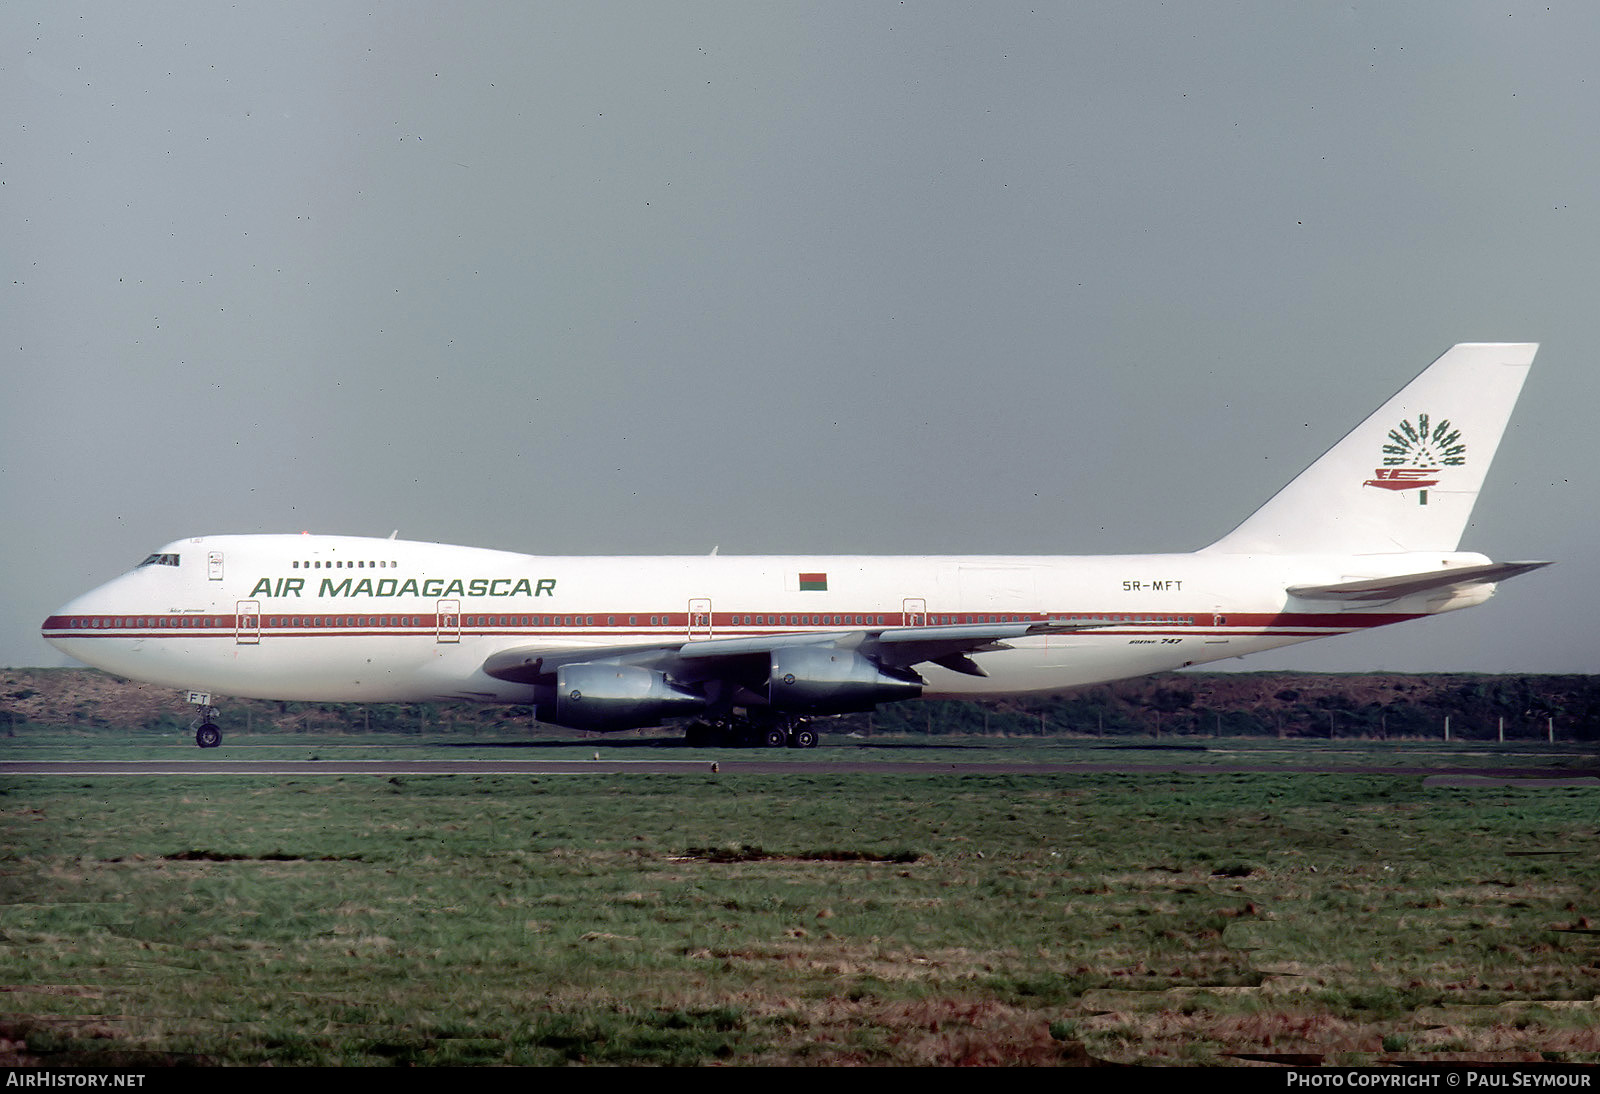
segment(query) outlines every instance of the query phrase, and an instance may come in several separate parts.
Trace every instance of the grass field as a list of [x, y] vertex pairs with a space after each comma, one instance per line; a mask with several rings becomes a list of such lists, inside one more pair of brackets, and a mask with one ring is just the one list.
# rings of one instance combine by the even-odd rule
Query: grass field
[[[1400, 746], [1249, 745], [1251, 764], [1276, 763], [1274, 774], [1174, 774], [1172, 765], [1238, 753], [1119, 750], [1126, 771], [1065, 775], [960, 775], [941, 772], [931, 752], [884, 742], [866, 755], [930, 760], [900, 774], [815, 773], [564, 776], [0, 778], [0, 1063], [673, 1064], [1238, 1063], [1238, 1055], [1320, 1054], [1327, 1063], [1454, 1059], [1599, 1061], [1600, 789], [1544, 786], [1432, 787], [1416, 776], [1359, 773], [1356, 767], [1417, 760]], [[1527, 747], [1509, 752], [1428, 750], [1428, 761], [1560, 773], [1573, 753]], [[6, 759], [107, 753], [42, 730], [7, 741]], [[229, 754], [288, 748], [319, 755], [372, 742], [230, 738]], [[1107, 748], [1034, 741], [993, 755], [1107, 760]], [[128, 755], [199, 756], [187, 742], [126, 739]], [[861, 759], [863, 750], [835, 744], [806, 759]], [[964, 762], [989, 754], [981, 742], [953, 742]], [[1338, 762], [1348, 774], [1296, 770]]]

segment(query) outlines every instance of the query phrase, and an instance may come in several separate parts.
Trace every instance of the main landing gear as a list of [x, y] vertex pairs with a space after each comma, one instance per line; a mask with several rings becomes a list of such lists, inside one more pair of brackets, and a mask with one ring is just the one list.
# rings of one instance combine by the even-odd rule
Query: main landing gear
[[217, 748], [223, 739], [220, 729], [214, 720], [217, 713], [216, 708], [210, 705], [211, 695], [207, 693], [189, 692], [188, 702], [198, 708], [197, 718], [191, 724], [195, 729], [195, 744], [202, 749]]
[[685, 742], [692, 747], [765, 747], [816, 748], [818, 743], [818, 732], [801, 719], [787, 718], [759, 718], [733, 716], [723, 719], [693, 722], [686, 727]]

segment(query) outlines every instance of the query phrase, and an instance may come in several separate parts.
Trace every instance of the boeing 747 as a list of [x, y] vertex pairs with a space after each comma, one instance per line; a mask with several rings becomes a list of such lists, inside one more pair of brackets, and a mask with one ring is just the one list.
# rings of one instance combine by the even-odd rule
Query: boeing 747
[[194, 692], [205, 713], [195, 736], [201, 748], [221, 743], [208, 694], [281, 700], [371, 702], [463, 700], [532, 705], [540, 722], [588, 730], [621, 730], [692, 718], [690, 740], [812, 747], [818, 742], [813, 719], [901, 700], [1031, 695], [1192, 666], [1477, 605], [1492, 596], [1498, 582], [1547, 563], [1495, 561], [1457, 548], [1537, 348], [1534, 344], [1463, 344], [1453, 347], [1228, 535], [1192, 553], [1115, 556], [853, 556], [549, 557], [420, 542], [307, 534], [203, 536], [163, 545], [131, 571], [71, 601], [43, 622], [43, 637], [70, 656], [124, 677]]

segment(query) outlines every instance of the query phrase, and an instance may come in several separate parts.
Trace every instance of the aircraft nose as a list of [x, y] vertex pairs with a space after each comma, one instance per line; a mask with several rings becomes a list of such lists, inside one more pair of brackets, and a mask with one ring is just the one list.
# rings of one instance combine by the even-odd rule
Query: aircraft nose
[[48, 616], [41, 624], [41, 635], [45, 641], [62, 652], [70, 652], [63, 643], [67, 640], [70, 615], [62, 608]]
[[83, 638], [87, 632], [92, 630], [96, 622], [108, 615], [104, 595], [105, 585], [72, 599], [53, 612], [41, 623], [41, 635], [50, 645], [71, 656], [78, 657], [78, 647], [81, 643], [73, 640]]

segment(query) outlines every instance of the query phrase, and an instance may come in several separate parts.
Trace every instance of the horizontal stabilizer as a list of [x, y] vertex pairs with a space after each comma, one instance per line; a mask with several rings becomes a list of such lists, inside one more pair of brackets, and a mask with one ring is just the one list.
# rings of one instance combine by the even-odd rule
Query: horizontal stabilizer
[[1361, 580], [1325, 585], [1292, 586], [1286, 590], [1290, 595], [1304, 599], [1327, 600], [1385, 601], [1449, 586], [1492, 583], [1546, 566], [1551, 563], [1540, 561], [1524, 561], [1449, 568], [1423, 573]]

